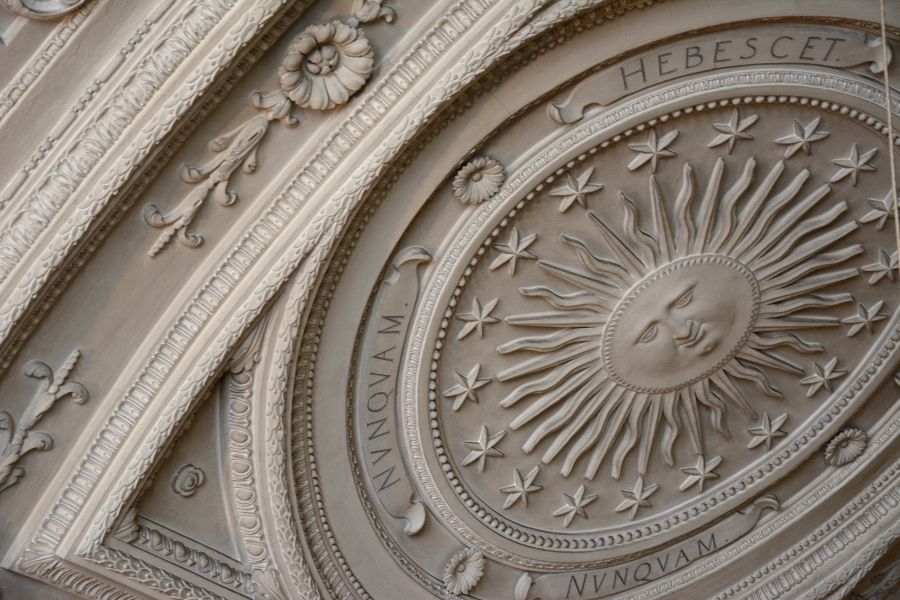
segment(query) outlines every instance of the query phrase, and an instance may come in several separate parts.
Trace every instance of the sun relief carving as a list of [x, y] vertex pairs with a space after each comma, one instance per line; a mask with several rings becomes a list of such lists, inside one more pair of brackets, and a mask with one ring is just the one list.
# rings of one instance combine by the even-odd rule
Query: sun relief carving
[[[895, 280], [886, 227], [879, 229], [885, 172], [876, 159], [879, 142], [817, 110], [773, 106], [764, 99], [728, 103], [688, 120], [656, 120], [569, 162], [508, 212], [484, 240], [459, 283], [443, 325], [432, 374], [440, 401], [431, 432], [450, 486], [475, 518], [518, 542], [545, 548], [564, 538], [587, 549], [611, 543], [604, 529], [656, 517], [687, 497], [708, 498], [750, 464], [783, 451], [806, 419], [842, 390], [868, 347], [880, 336], [894, 307], [882, 290]], [[592, 505], [565, 522], [556, 515], [566, 494], [574, 499], [581, 488]], [[479, 431], [503, 436], [481, 467], [471, 447]]]
[[[627, 455], [639, 448], [638, 473], [645, 473], [654, 447], [660, 442], [666, 463], [674, 467], [672, 448], [679, 435], [687, 435], [694, 453], [705, 454], [700, 421], [701, 406], [712, 411], [714, 428], [725, 437], [724, 412], [736, 408], [755, 419], [757, 411], [735, 382], [745, 379], [772, 398], [784, 395], [767, 376], [772, 369], [802, 375], [804, 370], [783, 349], [812, 353], [824, 352], [822, 345], [804, 338], [801, 332], [812, 326], [837, 326], [840, 320], [821, 310], [853, 301], [849, 293], [821, 293], [823, 289], [857, 274], [845, 264], [862, 253], [860, 244], [835, 245], [858, 227], [841, 219], [848, 207], [842, 199], [814, 218], [808, 214], [828, 198], [827, 184], [801, 192], [811, 172], [804, 169], [777, 188], [786, 168], [782, 160], [761, 174], [752, 156], [741, 165], [738, 178], [727, 184], [724, 177], [724, 160], [716, 159], [706, 182], [698, 187], [690, 161], [683, 164], [680, 189], [673, 201], [667, 200], [654, 175], [649, 178], [650, 219], [646, 219], [622, 190], [618, 193], [623, 225], [616, 227], [590, 210], [585, 213], [596, 229], [596, 238], [588, 240], [562, 232], [559, 238], [573, 250], [571, 263], [544, 260], [538, 264], [560, 284], [523, 288], [524, 295], [540, 294], [551, 310], [509, 316], [506, 322], [541, 333], [519, 337], [498, 347], [498, 352], [545, 356], [527, 359], [497, 375], [497, 380], [529, 382], [500, 400], [502, 406], [512, 407], [528, 396], [534, 400], [509, 423], [512, 429], [527, 427], [532, 432], [522, 449], [531, 453], [545, 438], [551, 441], [541, 457], [544, 462], [560, 461], [561, 474], [568, 476], [584, 457], [583, 476], [592, 479], [606, 458], [611, 458], [612, 477], [619, 479]], [[675, 207], [671, 223], [665, 205]]]

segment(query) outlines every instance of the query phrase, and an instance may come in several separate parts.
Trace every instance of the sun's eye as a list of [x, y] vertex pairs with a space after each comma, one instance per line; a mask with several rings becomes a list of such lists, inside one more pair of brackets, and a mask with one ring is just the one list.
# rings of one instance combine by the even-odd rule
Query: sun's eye
[[682, 308], [688, 305], [693, 299], [693, 294], [694, 290], [692, 288], [683, 294], [672, 304], [672, 308]]
[[658, 326], [655, 322], [647, 326], [641, 334], [636, 343], [647, 343], [651, 341], [656, 337], [658, 330]]

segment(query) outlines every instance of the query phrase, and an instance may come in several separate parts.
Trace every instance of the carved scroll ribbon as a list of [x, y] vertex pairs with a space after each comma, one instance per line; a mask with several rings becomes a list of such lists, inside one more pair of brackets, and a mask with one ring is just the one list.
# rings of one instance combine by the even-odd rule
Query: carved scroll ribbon
[[417, 534], [424, 525], [426, 514], [424, 507], [415, 495], [412, 484], [407, 478], [400, 450], [401, 423], [398, 417], [396, 401], [402, 352], [409, 330], [410, 316], [419, 294], [419, 265], [432, 261], [430, 253], [423, 248], [415, 246], [404, 249], [396, 256], [373, 304], [359, 359], [360, 365], [355, 397], [356, 431], [365, 474], [382, 506], [392, 516], [406, 521], [404, 532], [409, 535]]
[[618, 595], [626, 591], [665, 577], [741, 538], [754, 528], [765, 510], [778, 510], [779, 502], [774, 495], [765, 495], [756, 499], [748, 508], [730, 515], [712, 527], [685, 540], [649, 555], [629, 562], [601, 569], [568, 573], [535, 574], [525, 573], [520, 577], [514, 591], [514, 600], [594, 600]]
[[874, 74], [885, 70], [880, 38], [869, 39], [864, 32], [853, 33], [845, 29], [826, 26], [763, 25], [732, 29], [726, 34], [719, 32], [689, 38], [636, 55], [590, 76], [579, 84], [564, 97], [548, 104], [548, 116], [559, 124], [571, 124], [581, 120], [589, 106], [608, 106], [621, 98], [646, 88], [682, 77], [712, 70], [742, 66], [780, 64], [808, 64], [839, 68], [846, 68], [867, 64]]

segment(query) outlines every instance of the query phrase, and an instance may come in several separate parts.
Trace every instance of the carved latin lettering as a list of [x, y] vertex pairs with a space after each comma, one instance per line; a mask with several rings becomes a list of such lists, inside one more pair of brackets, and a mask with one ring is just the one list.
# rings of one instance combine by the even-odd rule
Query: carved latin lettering
[[626, 72], [623, 66], [619, 68], [621, 73], [622, 81], [624, 87], [627, 91], [629, 88], [628, 82], [630, 77], [637, 75], [641, 75], [641, 84], [646, 83], [647, 80], [643, 58], [639, 59], [639, 67], [631, 72]]
[[394, 359], [388, 355], [396, 348], [396, 346], [392, 346], [380, 352], [373, 354], [372, 358], [390, 363], [394, 363]]
[[[841, 38], [836, 38], [828, 37], [824, 40], [832, 42], [829, 46], [823, 59], [823, 61], [828, 61], [831, 55], [834, 50], [837, 43], [846, 43], [848, 40]], [[838, 58], [834, 60], [839, 60]]]
[[714, 63], [722, 63], [729, 62], [733, 59], [729, 58], [725, 58], [719, 57], [723, 50], [725, 50], [727, 46], [733, 43], [732, 40], [721, 40], [717, 41], [716, 40], [713, 60]]
[[398, 477], [391, 479], [395, 470], [395, 466], [391, 466], [378, 473], [373, 475], [373, 479], [378, 483], [378, 490], [379, 494], [402, 480]]
[[[685, 50], [685, 69], [690, 69], [698, 67], [703, 64], [704, 60], [700, 46], [688, 46]], [[693, 62], [695, 58], [697, 62]]]
[[367, 400], [367, 409], [371, 412], [380, 412], [386, 407], [390, 399], [389, 393], [382, 391], [378, 391], [371, 394]]
[[404, 320], [404, 316], [402, 315], [396, 316], [382, 315], [382, 319], [390, 323], [382, 329], [378, 330], [378, 334], [400, 334], [400, 328]]
[[664, 70], [664, 66], [669, 65], [669, 59], [672, 55], [672, 52], [665, 52], [658, 55], [657, 59], [658, 65], [658, 72], [660, 76], [668, 75], [674, 73], [678, 70], [677, 67], [673, 67], [670, 69]]
[[782, 59], [788, 58], [789, 54], [788, 53], [780, 54], [776, 53], [776, 47], [783, 41], [792, 41], [795, 39], [791, 36], [783, 35], [785, 36], [780, 36], [773, 41], [770, 47], [770, 54], [773, 58]]
[[698, 558], [703, 556], [715, 550], [717, 546], [714, 532], [709, 535], [708, 543], [704, 543], [702, 538], [698, 539], [697, 542]]
[[748, 37], [745, 41], [744, 46], [752, 52], [738, 57], [742, 60], [748, 60], [753, 58], [757, 55], [758, 49], [757, 45], [758, 37]]
[[375, 425], [374, 430], [369, 434], [368, 439], [371, 441], [389, 434], [389, 430], [386, 428], [387, 422], [387, 418], [382, 418], [367, 423], [367, 428]]
[[803, 47], [799, 55], [799, 59], [811, 61], [815, 60], [815, 56], [808, 56], [806, 51], [814, 49], [813, 40], [821, 40], [822, 38], [815, 36], [808, 36], [806, 42]]

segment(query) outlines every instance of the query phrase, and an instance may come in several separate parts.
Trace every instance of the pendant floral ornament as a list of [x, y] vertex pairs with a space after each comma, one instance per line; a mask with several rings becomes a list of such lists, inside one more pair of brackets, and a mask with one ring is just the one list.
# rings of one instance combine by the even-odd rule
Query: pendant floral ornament
[[497, 193], [506, 179], [505, 171], [502, 165], [494, 159], [489, 157], [476, 157], [462, 167], [457, 173], [452, 182], [454, 196], [464, 204], [479, 204], [489, 199]]
[[484, 559], [482, 553], [469, 547], [456, 553], [448, 562], [444, 570], [443, 579], [446, 590], [452, 594], [465, 594], [474, 589], [483, 574], [484, 568]]
[[279, 70], [281, 87], [295, 104], [301, 107], [319, 110], [327, 110], [347, 102], [352, 95], [363, 87], [373, 71], [374, 52], [362, 30], [339, 21], [332, 21], [331, 23], [307, 27], [291, 44]]
[[310, 25], [292, 41], [278, 71], [280, 87], [267, 92], [255, 91], [250, 96], [250, 105], [259, 112], [231, 131], [219, 136], [208, 145], [215, 156], [200, 166], [184, 164], [179, 168], [180, 179], [195, 186], [172, 211], [165, 213], [154, 204], [145, 205], [142, 215], [146, 224], [161, 231], [148, 252], [149, 257], [155, 257], [174, 238], [190, 249], [198, 247], [205, 241], [201, 235], [187, 230], [211, 193], [221, 206], [230, 206], [238, 200], [238, 194], [228, 189], [231, 177], [239, 168], [251, 175], [257, 168], [257, 150], [267, 134], [271, 123], [276, 120], [288, 127], [296, 127], [300, 121], [291, 114], [294, 106], [316, 110], [328, 110], [345, 103], [364, 86], [372, 74], [374, 65], [374, 50], [359, 25], [382, 19], [391, 24], [397, 16], [393, 8], [382, 6], [383, 0], [354, 0], [352, 17], [323, 24]]

